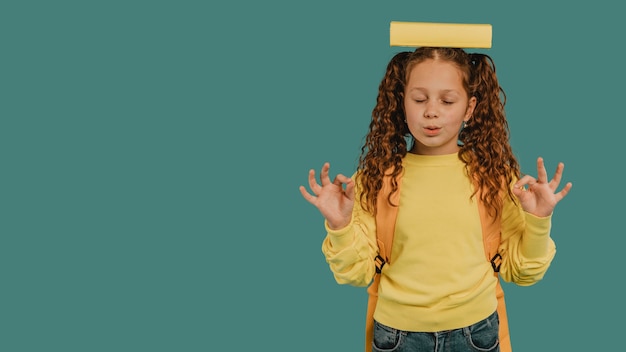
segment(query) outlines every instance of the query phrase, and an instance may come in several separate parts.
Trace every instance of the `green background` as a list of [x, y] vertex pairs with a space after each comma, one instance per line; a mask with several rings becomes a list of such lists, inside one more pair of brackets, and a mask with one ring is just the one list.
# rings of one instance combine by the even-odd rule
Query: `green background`
[[575, 187], [554, 213], [553, 234], [559, 251], [545, 279], [533, 287], [505, 286], [515, 352], [610, 350], [621, 342], [619, 324], [625, 313], [622, 284], [624, 238], [622, 177], [625, 68], [622, 53], [624, 25], [620, 4], [613, 1], [558, 2], [538, 1], [229, 1], [4, 1], [0, 6], [0, 151], [1, 155], [0, 302], [0, 350], [8, 352], [35, 351], [361, 351], [366, 299], [365, 289], [336, 285], [320, 251], [324, 232], [321, 215], [299, 195], [298, 186], [306, 183], [307, 170], [331, 161], [331, 173], [353, 173], [386, 63], [400, 48], [389, 48], [389, 21], [492, 23], [494, 47], [487, 51], [495, 60], [500, 81], [508, 96], [507, 109], [514, 149], [526, 173], [535, 174], [535, 157], [544, 156], [551, 175], [558, 161], [566, 163], [565, 176]]

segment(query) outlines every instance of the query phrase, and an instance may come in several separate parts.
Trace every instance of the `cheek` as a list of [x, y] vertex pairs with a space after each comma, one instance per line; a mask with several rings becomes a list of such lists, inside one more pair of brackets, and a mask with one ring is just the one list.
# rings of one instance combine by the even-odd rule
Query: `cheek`
[[404, 104], [404, 112], [407, 119], [407, 122], [410, 117], [419, 115], [421, 113], [418, 105], [414, 104]]
[[421, 116], [423, 115], [423, 111], [420, 110], [419, 106], [408, 104], [404, 107], [405, 120], [408, 127], [410, 129], [418, 124]]
[[411, 134], [411, 135], [415, 136], [417, 131], [415, 130], [419, 128], [418, 122], [413, 118], [407, 116], [406, 123], [406, 132]]

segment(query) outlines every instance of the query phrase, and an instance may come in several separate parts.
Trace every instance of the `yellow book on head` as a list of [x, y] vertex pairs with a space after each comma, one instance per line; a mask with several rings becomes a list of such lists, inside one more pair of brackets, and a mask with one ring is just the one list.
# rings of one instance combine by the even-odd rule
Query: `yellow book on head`
[[450, 23], [418, 22], [408, 22], [392, 21], [390, 25], [390, 46], [422, 47], [420, 46], [446, 47], [471, 48], [491, 48], [492, 36], [492, 26], [489, 24], [472, 24]]

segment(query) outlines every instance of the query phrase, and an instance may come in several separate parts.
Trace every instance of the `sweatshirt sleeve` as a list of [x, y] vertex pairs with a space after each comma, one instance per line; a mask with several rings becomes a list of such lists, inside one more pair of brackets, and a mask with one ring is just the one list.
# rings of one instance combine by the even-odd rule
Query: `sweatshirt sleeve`
[[374, 259], [378, 252], [378, 247], [376, 243], [376, 237], [375, 218], [370, 214], [364, 211], [360, 205], [359, 200], [359, 186], [358, 183], [355, 192], [355, 203], [351, 221], [344, 229], [331, 230], [326, 221], [325, 224], [327, 234], [322, 244], [322, 251], [337, 283], [363, 287], [369, 285], [375, 273], [375, 266]]
[[507, 282], [512, 282], [521, 286], [527, 286], [532, 285], [541, 280], [547, 271], [556, 253], [556, 245], [550, 236], [551, 226], [551, 216], [543, 217], [537, 217], [524, 211], [520, 206], [506, 196], [502, 215], [501, 242], [499, 249], [502, 259], [502, 264], [500, 270], [500, 276]]

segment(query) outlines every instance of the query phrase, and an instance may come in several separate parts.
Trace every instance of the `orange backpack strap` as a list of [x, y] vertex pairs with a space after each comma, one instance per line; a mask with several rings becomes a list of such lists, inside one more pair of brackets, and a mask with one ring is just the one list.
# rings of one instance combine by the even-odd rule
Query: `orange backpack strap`
[[477, 193], [478, 205], [482, 229], [484, 250], [486, 258], [491, 264], [497, 280], [496, 295], [498, 303], [497, 308], [499, 319], [499, 330], [500, 352], [511, 352], [512, 348], [510, 339], [504, 294], [498, 275], [502, 259], [498, 251], [501, 239], [501, 219], [499, 214], [497, 217], [490, 216], [483, 202], [480, 200], [479, 193]]
[[[378, 297], [378, 287], [380, 280], [380, 272], [385, 264], [390, 262], [391, 252], [398, 207], [391, 206], [387, 200], [391, 189], [391, 176], [385, 176], [383, 180], [383, 186], [377, 198], [376, 231], [379, 252], [376, 261], [377, 271], [372, 282], [368, 288], [368, 306], [366, 320], [365, 352], [372, 352], [374, 321], [373, 317]], [[500, 240], [500, 217], [495, 218], [490, 216], [477, 193], [478, 205], [482, 228], [484, 249], [486, 258], [491, 263], [494, 270], [494, 274], [497, 278], [501, 259], [498, 251]], [[499, 332], [500, 348], [501, 352], [512, 352], [503, 290], [498, 278], [496, 290], [496, 295], [498, 303], [497, 308], [500, 326]], [[400, 175], [397, 179], [398, 189], [391, 197], [392, 203], [398, 205], [402, 178]]]
[[[383, 180], [383, 185], [377, 197], [376, 230], [377, 241], [379, 252], [376, 258], [376, 273], [373, 281], [367, 289], [368, 295], [368, 306], [366, 320], [366, 331], [365, 352], [371, 352], [373, 339], [374, 321], [373, 315], [375, 310], [378, 296], [378, 287], [382, 268], [385, 264], [390, 262], [392, 245], [395, 228], [395, 222], [397, 215], [398, 207], [390, 205], [388, 201], [388, 196], [391, 191], [391, 176], [385, 176]], [[398, 191], [392, 195], [391, 200], [396, 206], [399, 201], [399, 192], [402, 178], [397, 177]]]

